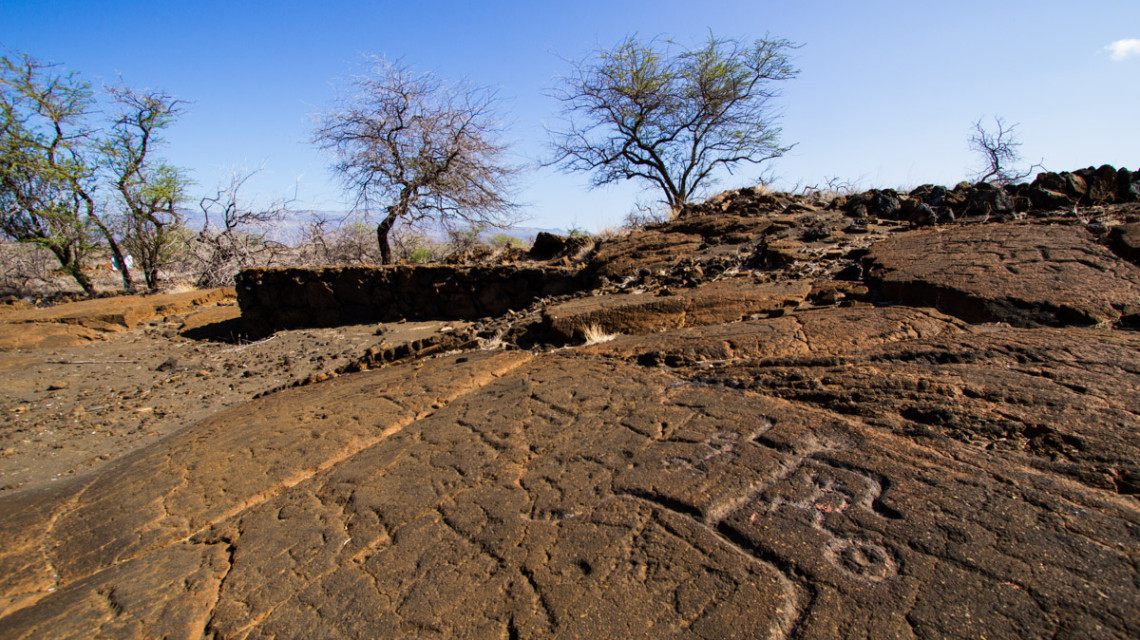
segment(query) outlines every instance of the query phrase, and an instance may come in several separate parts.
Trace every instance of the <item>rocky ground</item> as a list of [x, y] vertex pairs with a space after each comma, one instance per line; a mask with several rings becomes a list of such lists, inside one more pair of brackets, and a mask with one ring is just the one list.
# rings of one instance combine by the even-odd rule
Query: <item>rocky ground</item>
[[88, 473], [106, 462], [190, 425], [218, 411], [281, 387], [326, 377], [372, 349], [382, 354], [391, 348], [431, 339], [465, 327], [465, 323], [417, 322], [284, 331], [267, 338], [247, 339], [234, 321], [240, 313], [232, 289], [157, 296], [110, 298], [39, 309], [10, 309], [0, 313], [0, 375], [5, 380], [0, 398], [0, 496], [24, 489], [41, 488], [59, 480]]
[[[4, 490], [0, 494], [0, 632], [5, 637], [832, 638], [1132, 638], [1140, 634], [1140, 265], [1140, 208], [1130, 200], [1131, 175], [1101, 168], [998, 194], [982, 188], [824, 198], [741, 191], [724, 194], [669, 223], [590, 245], [551, 240], [519, 268], [579, 269], [580, 290], [547, 289], [539, 277], [509, 295], [530, 296], [499, 315], [249, 333], [288, 321], [319, 325], [367, 309], [368, 271], [259, 272], [236, 292], [257, 322], [242, 326], [228, 291], [181, 294], [184, 298], [100, 301], [101, 307], [7, 310], [2, 317]], [[460, 268], [407, 288], [405, 307], [480, 311], [484, 292], [463, 284], [473, 271]]]

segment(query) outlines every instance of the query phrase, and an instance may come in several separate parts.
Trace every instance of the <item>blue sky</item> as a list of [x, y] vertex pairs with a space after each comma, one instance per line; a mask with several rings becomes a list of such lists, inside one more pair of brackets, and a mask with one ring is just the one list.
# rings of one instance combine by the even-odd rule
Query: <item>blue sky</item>
[[[1057, 171], [1104, 163], [1140, 169], [1140, 4], [1137, 0], [956, 2], [705, 0], [537, 2], [382, 1], [378, 2], [171, 2], [0, 0], [0, 46], [76, 70], [93, 83], [122, 80], [131, 87], [162, 89], [193, 104], [169, 132], [165, 158], [190, 170], [200, 192], [215, 187], [232, 169], [264, 167], [247, 195], [265, 198], [296, 193], [299, 208], [341, 210], [348, 200], [327, 172], [328, 159], [308, 143], [315, 115], [329, 106], [344, 78], [355, 72], [363, 54], [385, 55], [453, 80], [461, 79], [498, 88], [520, 160], [546, 155], [544, 124], [554, 124], [559, 105], [543, 94], [567, 68], [564, 59], [579, 59], [594, 48], [613, 46], [627, 35], [666, 36], [695, 45], [709, 34], [747, 39], [773, 35], [803, 44], [793, 55], [801, 76], [785, 84], [781, 100], [783, 141], [797, 146], [770, 166], [784, 188], [821, 183], [830, 176], [868, 187], [912, 187], [927, 182], [954, 184], [977, 167], [967, 143], [973, 121], [998, 115], [1017, 124], [1024, 157]], [[530, 226], [597, 229], [618, 225], [635, 200], [654, 198], [634, 183], [590, 191], [586, 174], [566, 175], [544, 168], [523, 174], [520, 194]], [[754, 184], [760, 169], [744, 167], [712, 190]]]

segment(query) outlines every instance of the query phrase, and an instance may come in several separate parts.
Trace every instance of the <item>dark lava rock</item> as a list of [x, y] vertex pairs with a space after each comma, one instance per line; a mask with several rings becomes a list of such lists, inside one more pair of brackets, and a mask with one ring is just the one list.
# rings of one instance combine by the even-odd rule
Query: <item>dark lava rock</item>
[[966, 205], [962, 215], [967, 216], [992, 216], [1005, 217], [1015, 211], [1015, 203], [1013, 198], [998, 186], [982, 182], [970, 191], [966, 201]]
[[581, 250], [589, 244], [590, 238], [583, 236], [562, 236], [546, 232], [538, 232], [533, 245], [527, 254], [531, 259], [545, 261], [560, 257], [572, 255]]
[[874, 189], [867, 192], [851, 196], [847, 199], [844, 209], [851, 217], [861, 218], [867, 215], [879, 218], [891, 220], [899, 219], [901, 211], [901, 204], [897, 193], [891, 189], [881, 190]]
[[244, 326], [251, 335], [262, 335], [278, 329], [346, 324], [362, 324], [403, 319], [476, 319], [525, 308], [538, 298], [575, 292], [584, 287], [580, 271], [571, 268], [515, 265], [487, 266], [397, 265], [381, 267], [274, 268], [245, 270], [239, 274], [236, 288]]
[[1097, 168], [1091, 167], [1071, 172], [1051, 173], [1040, 173], [1028, 188], [1028, 195], [1035, 207], [1046, 209], [1051, 208], [1062, 208], [1073, 204], [1088, 205], [1100, 205], [1135, 201], [1140, 193], [1140, 182], [1136, 174], [1124, 168], [1118, 170], [1110, 165], [1103, 165]]
[[1108, 233], [1108, 246], [1118, 255], [1134, 264], [1140, 265], [1140, 223], [1130, 223], [1113, 227]]

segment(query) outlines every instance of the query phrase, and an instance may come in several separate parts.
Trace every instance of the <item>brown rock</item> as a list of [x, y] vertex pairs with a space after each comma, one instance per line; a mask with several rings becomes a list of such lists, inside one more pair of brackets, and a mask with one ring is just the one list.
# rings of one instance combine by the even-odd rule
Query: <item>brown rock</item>
[[236, 296], [233, 288], [206, 289], [182, 293], [126, 296], [87, 300], [43, 308], [26, 309], [3, 315], [3, 321], [11, 323], [24, 322], [50, 322], [77, 325], [105, 331], [131, 328], [142, 321], [186, 312], [199, 306], [212, 304]]
[[1140, 447], [1140, 432], [1124, 425], [1132, 424], [1140, 408], [1140, 342], [1136, 333], [1094, 329], [1020, 329], [1005, 327], [969, 331], [925, 331], [920, 338], [866, 341], [860, 350], [828, 347], [818, 350], [835, 356], [827, 360], [801, 353], [759, 367], [749, 363], [725, 366], [717, 375], [745, 382], [743, 386], [850, 415], [904, 436], [926, 439], [943, 447], [953, 440], [993, 452], [996, 458], [1069, 476], [1099, 489], [1128, 494], [1140, 492], [1133, 480], [1140, 469], [1132, 454]]
[[588, 265], [588, 269], [597, 276], [617, 280], [634, 275], [643, 270], [651, 272], [664, 271], [675, 265], [682, 256], [695, 252], [704, 240], [697, 234], [668, 233], [658, 230], [646, 230], [631, 234], [625, 238], [601, 243]]
[[884, 299], [937, 308], [971, 322], [1003, 321], [1019, 326], [1112, 324], [1140, 311], [1140, 268], [1125, 262], [1100, 245], [1083, 229], [1073, 226], [990, 224], [939, 230], [910, 232], [874, 245], [865, 261], [869, 284], [879, 289]]
[[964, 323], [934, 311], [899, 307], [861, 307], [809, 310], [774, 318], [688, 328], [650, 335], [624, 336], [589, 348], [587, 352], [650, 364], [686, 365], [744, 359], [762, 360], [795, 356], [828, 356], [848, 353], [885, 343], [937, 336], [945, 332], [953, 334], [963, 329]]
[[235, 304], [204, 307], [189, 314], [184, 321], [180, 329], [181, 333], [200, 332], [211, 326], [233, 321], [240, 318], [240, 308]]
[[[1136, 506], [1109, 499], [1101, 488], [1058, 480], [1050, 467], [1010, 464], [1024, 459], [949, 439], [932, 445], [827, 408], [809, 396], [798, 402], [572, 353], [538, 356], [488, 355], [427, 361], [419, 370], [367, 372], [271, 396], [213, 418], [110, 467], [76, 491], [68, 486], [36, 498], [35, 518], [24, 503], [3, 502], [0, 532], [28, 544], [4, 546], [5, 594], [17, 609], [2, 618], [6, 632], [16, 637], [148, 636], [429, 637], [831, 637], [837, 628], [855, 636], [1028, 637], [1066, 630], [1112, 637], [1134, 636], [1140, 599], [1134, 585]], [[890, 398], [905, 392], [894, 376], [869, 373]], [[744, 363], [720, 373], [763, 371]], [[928, 385], [942, 383], [937, 371], [927, 370]], [[1136, 414], [1116, 414], [1134, 428]]]
[[612, 295], [582, 298], [548, 308], [544, 313], [544, 323], [559, 342], [581, 342], [588, 327], [609, 334], [643, 334], [680, 327], [738, 321], [754, 314], [769, 313], [798, 305], [806, 298], [811, 289], [810, 282], [798, 281], [758, 284], [739, 279], [716, 282], [693, 290], [683, 290], [676, 295], [662, 296], [650, 293]]
[[0, 322], [0, 351], [46, 349], [53, 349], [90, 342], [98, 338], [99, 331], [76, 325], [67, 325], [55, 323], [12, 323]]
[[1110, 231], [1108, 238], [1108, 245], [1116, 254], [1140, 267], [1140, 223], [1134, 222], [1113, 227]]
[[[1075, 226], [980, 224], [909, 232], [874, 226], [867, 236], [819, 240], [789, 269], [749, 271], [747, 230], [735, 222], [719, 231], [711, 210], [759, 222], [793, 202], [742, 189], [694, 208], [656, 239], [665, 247], [700, 239], [690, 254], [652, 256], [668, 272], [654, 284], [633, 259], [616, 271], [625, 282], [568, 302], [539, 298], [531, 308], [473, 322], [283, 331], [272, 339], [237, 346], [167, 340], [141, 328], [50, 356], [14, 352], [0, 359], [11, 401], [0, 414], [9, 434], [0, 456], [7, 471], [33, 446], [68, 446], [52, 430], [105, 439], [120, 419], [144, 442], [84, 476], [12, 476], [0, 489], [0, 636], [18, 638], [803, 638], [1140, 638], [1140, 334], [1125, 329], [1140, 272]], [[300, 318], [332, 321], [373, 305], [428, 304], [468, 310], [550, 285], [551, 270], [476, 271], [393, 268], [377, 279], [354, 270], [275, 271], [245, 295]], [[545, 303], [547, 330], [575, 340], [583, 327], [626, 334], [590, 347], [517, 349], [514, 332], [542, 334], [538, 308]], [[210, 411], [206, 388], [264, 392], [259, 380], [291, 365], [310, 382]], [[864, 245], [889, 232], [868, 254], [871, 288], [903, 304], [834, 306], [839, 296], [866, 297], [856, 278]], [[206, 379], [187, 374], [153, 377], [153, 364], [175, 356], [192, 371], [215, 371]], [[92, 389], [128, 373], [136, 377], [116, 392], [117, 414]], [[104, 383], [71, 377], [71, 390], [41, 402], [45, 382], [95, 372]], [[769, 241], [792, 237], [805, 222], [766, 221]], [[635, 247], [649, 235], [615, 240], [609, 265], [623, 260], [617, 246]], [[663, 285], [658, 294], [628, 294], [630, 287]], [[1113, 225], [1124, 215], [1107, 204], [1102, 218]], [[979, 318], [1027, 325], [967, 324]], [[952, 192], [967, 201], [974, 186]]]

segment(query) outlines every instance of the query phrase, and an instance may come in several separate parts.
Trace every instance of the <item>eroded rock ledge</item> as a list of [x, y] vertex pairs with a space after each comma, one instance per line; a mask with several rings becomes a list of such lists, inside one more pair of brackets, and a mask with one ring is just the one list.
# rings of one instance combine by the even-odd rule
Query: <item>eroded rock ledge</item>
[[413, 319], [470, 319], [495, 316], [526, 307], [539, 297], [565, 294], [582, 288], [582, 277], [577, 270], [567, 268], [507, 265], [487, 266], [396, 266], [369, 266], [306, 268], [250, 269], [239, 274], [236, 289], [246, 331], [256, 335], [286, 328], [341, 325]]

